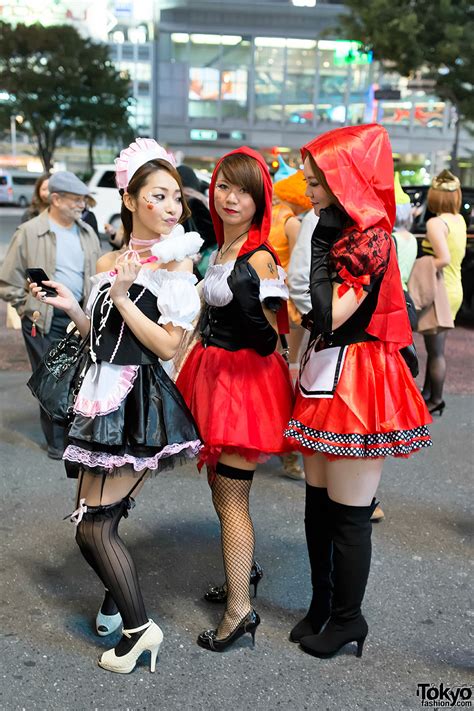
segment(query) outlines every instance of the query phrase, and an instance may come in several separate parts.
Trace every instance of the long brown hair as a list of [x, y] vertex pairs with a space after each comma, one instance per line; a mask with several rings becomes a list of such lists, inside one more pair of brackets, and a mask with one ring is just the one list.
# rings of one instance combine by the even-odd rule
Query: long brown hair
[[230, 183], [244, 188], [251, 196], [256, 206], [256, 212], [253, 221], [255, 225], [260, 225], [264, 213], [265, 203], [263, 177], [257, 161], [250, 156], [243, 154], [231, 154], [223, 159], [219, 167], [224, 178]]
[[[138, 169], [131, 179], [126, 191], [133, 198], [137, 199], [140, 191], [145, 184], [149, 176], [155, 172], [161, 170], [167, 172], [175, 179], [178, 184], [181, 194], [183, 210], [178, 222], [179, 225], [192, 214], [186, 202], [183, 190], [182, 182], [179, 174], [175, 168], [165, 160], [159, 159], [154, 159], [146, 163]], [[133, 213], [125, 206], [123, 199], [124, 192], [123, 188], [120, 192], [122, 196], [121, 217], [124, 230], [123, 244], [128, 246], [133, 227]]]
[[44, 182], [52, 176], [48, 173], [44, 173], [38, 177], [35, 183], [34, 191], [31, 203], [31, 208], [40, 212], [45, 209], [49, 204], [44, 202], [40, 196], [40, 190]]
[[344, 208], [341, 204], [336, 196], [330, 188], [324, 173], [319, 167], [316, 162], [312, 155], [308, 152], [308, 156], [313, 174], [329, 196], [330, 196], [333, 202], [340, 210], [345, 212]]

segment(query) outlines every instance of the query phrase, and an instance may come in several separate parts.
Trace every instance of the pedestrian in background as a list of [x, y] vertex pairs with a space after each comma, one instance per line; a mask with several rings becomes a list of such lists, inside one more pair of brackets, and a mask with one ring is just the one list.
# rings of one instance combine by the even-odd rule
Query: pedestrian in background
[[413, 221], [412, 208], [409, 196], [402, 188], [400, 183], [399, 174], [395, 172], [395, 179], [394, 183], [395, 187], [396, 214], [394, 224], [393, 235], [396, 245], [396, 251], [402, 284], [402, 287], [406, 298], [408, 293], [408, 281], [414, 265], [417, 256], [418, 246], [415, 236], [410, 231]]
[[21, 218], [20, 224], [32, 219], [48, 208], [49, 204], [49, 183], [50, 173], [45, 173], [39, 176], [35, 184], [33, 196], [31, 203], [24, 212]]
[[[412, 208], [409, 196], [402, 188], [400, 182], [398, 173], [395, 173], [395, 177], [394, 181], [395, 191], [396, 212], [393, 233], [393, 238], [395, 242], [397, 259], [400, 272], [401, 282], [408, 308], [410, 323], [412, 330], [416, 330], [416, 313], [414, 304], [408, 292], [407, 284], [416, 259], [418, 246], [415, 236], [410, 231], [413, 219], [412, 216]], [[385, 517], [382, 507], [378, 503], [373, 513], [371, 519], [372, 522], [381, 522]]]
[[[90, 278], [95, 272], [96, 263], [100, 255], [100, 247], [98, 239], [92, 228], [80, 220], [89, 188], [71, 172], [61, 170], [49, 178], [50, 203], [48, 209], [19, 227], [12, 238], [0, 272], [0, 298], [12, 304], [21, 318], [23, 337], [32, 369], [36, 368], [51, 344], [65, 336], [70, 319], [64, 312], [53, 307], [54, 301], [39, 304], [27, 287], [26, 270], [39, 268], [45, 270], [47, 276], [66, 285], [80, 303], [84, 303], [90, 293]], [[50, 420], [44, 411], [40, 409], [40, 418], [49, 458], [61, 459], [64, 448], [64, 428]]]
[[[292, 253], [301, 227], [301, 222], [298, 218], [311, 209], [311, 204], [305, 194], [306, 186], [303, 173], [296, 170], [293, 174], [275, 183], [273, 188], [272, 224], [269, 236], [269, 242], [274, 249], [280, 261], [281, 266], [287, 273]], [[301, 326], [301, 315], [290, 299], [288, 306], [290, 325], [290, 331], [288, 337], [290, 366], [297, 362], [303, 333]]]
[[371, 560], [371, 517], [376, 506], [375, 496], [386, 456], [404, 457], [432, 443], [426, 425], [431, 420], [423, 399], [399, 350], [413, 342], [391, 233], [395, 216], [392, 151], [386, 130], [377, 124], [335, 129], [317, 138], [301, 148], [308, 195], [319, 220], [311, 239], [310, 287], [312, 306], [312, 338], [304, 358], [294, 411], [285, 436], [304, 453], [306, 480], [305, 528], [310, 562], [313, 594], [307, 615], [291, 630], [290, 639], [301, 644], [304, 651], [318, 657], [333, 656], [343, 645], [356, 640], [359, 657], [369, 629], [361, 611]]
[[197, 231], [204, 241], [199, 254], [199, 260], [196, 266], [202, 279], [205, 275], [209, 264], [209, 257], [216, 248], [216, 239], [209, 209], [209, 200], [207, 196], [204, 192], [202, 184], [193, 169], [189, 165], [181, 164], [177, 169], [182, 180], [184, 193], [191, 215], [183, 224], [183, 226], [186, 232]]
[[[463, 294], [461, 275], [461, 265], [466, 251], [467, 237], [466, 223], [460, 212], [462, 197], [460, 180], [448, 170], [444, 170], [433, 179], [427, 197], [427, 209], [436, 215], [428, 220], [426, 226], [426, 237], [422, 243], [423, 254], [433, 256], [436, 271], [442, 272], [453, 322], [462, 304]], [[443, 391], [447, 368], [446, 364], [445, 349], [447, 329], [439, 328], [430, 333], [423, 333], [427, 355], [426, 372], [422, 393], [430, 413], [437, 413], [441, 416], [445, 407]]]
[[319, 219], [312, 208], [303, 218], [294, 248], [291, 254], [288, 270], [288, 275], [287, 279], [288, 283], [290, 297], [296, 309], [301, 316], [307, 313], [311, 310], [311, 298], [309, 289], [310, 275], [311, 251], [311, 237]]
[[[311, 209], [311, 203], [305, 195], [306, 186], [302, 172], [287, 167], [291, 174], [274, 183], [273, 188], [272, 221], [269, 237], [269, 242], [279, 259], [282, 268], [287, 274], [291, 256], [302, 224], [298, 217]], [[290, 372], [295, 380], [298, 366], [298, 356], [304, 332], [301, 326], [301, 315], [290, 299], [288, 305], [289, 323], [290, 329], [287, 337], [288, 343], [288, 353]], [[299, 456], [296, 452], [291, 452], [282, 456], [283, 473], [286, 477], [297, 480], [304, 479], [304, 472], [298, 460]]]
[[85, 223], [92, 227], [92, 228], [99, 238], [99, 233], [97, 219], [95, 215], [91, 210], [96, 206], [97, 202], [91, 195], [87, 195], [85, 201], [85, 206], [81, 218]]

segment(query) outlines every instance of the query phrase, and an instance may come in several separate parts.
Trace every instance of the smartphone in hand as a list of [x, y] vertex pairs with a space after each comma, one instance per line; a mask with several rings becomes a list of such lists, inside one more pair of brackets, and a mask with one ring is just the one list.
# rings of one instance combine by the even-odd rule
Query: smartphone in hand
[[26, 276], [27, 280], [31, 283], [35, 283], [39, 286], [41, 286], [46, 295], [52, 297], [57, 297], [57, 291], [53, 287], [44, 285], [43, 282], [45, 281], [49, 281], [49, 277], [43, 269], [39, 268], [35, 268], [31, 269], [26, 269]]

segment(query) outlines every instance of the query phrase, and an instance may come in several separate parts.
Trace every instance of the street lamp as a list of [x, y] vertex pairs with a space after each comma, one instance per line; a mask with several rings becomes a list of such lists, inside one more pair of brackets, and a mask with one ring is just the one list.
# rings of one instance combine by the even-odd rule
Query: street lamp
[[16, 125], [17, 121], [20, 126], [23, 122], [23, 116], [19, 115], [11, 115], [10, 118], [11, 145], [11, 151], [14, 165], [16, 164], [17, 152], [17, 146]]

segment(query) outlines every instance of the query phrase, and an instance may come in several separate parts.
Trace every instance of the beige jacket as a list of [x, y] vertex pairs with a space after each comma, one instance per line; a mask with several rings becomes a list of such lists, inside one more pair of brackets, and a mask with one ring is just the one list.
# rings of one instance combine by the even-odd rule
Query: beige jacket
[[417, 332], [427, 334], [433, 334], [443, 329], [454, 328], [454, 324], [450, 309], [447, 293], [442, 271], [437, 271], [432, 256], [424, 256], [416, 259], [408, 281], [408, 291], [414, 302], [418, 317]]
[[[0, 271], [0, 298], [12, 304], [21, 318], [26, 317], [32, 320], [33, 311], [38, 311], [40, 315], [36, 325], [42, 333], [46, 334], [50, 331], [53, 314], [53, 307], [39, 302], [30, 294], [24, 273], [27, 268], [42, 268], [53, 279], [56, 271], [56, 235], [50, 228], [48, 210], [38, 216], [19, 226], [12, 239]], [[87, 300], [91, 287], [90, 278], [96, 273], [96, 263], [101, 254], [99, 241], [93, 229], [82, 220], [78, 220], [79, 235], [85, 259], [84, 270], [83, 301]]]

